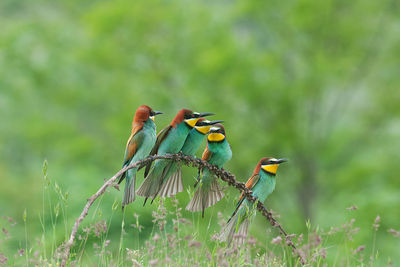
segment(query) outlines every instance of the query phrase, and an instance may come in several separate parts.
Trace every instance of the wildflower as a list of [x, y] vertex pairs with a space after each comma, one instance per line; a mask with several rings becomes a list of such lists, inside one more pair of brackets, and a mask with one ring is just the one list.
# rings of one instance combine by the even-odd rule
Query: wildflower
[[156, 242], [160, 239], [160, 235], [157, 233], [152, 237], [154, 238], [152, 238], [154, 242]]
[[208, 252], [207, 251], [206, 256], [209, 262], [211, 262], [212, 258], [211, 254]]
[[152, 266], [156, 266], [157, 265], [159, 260], [157, 259], [153, 259], [149, 261], [149, 265]]
[[180, 218], [179, 221], [179, 223], [190, 225], [193, 223], [189, 220], [184, 218]]
[[83, 230], [83, 232], [89, 234], [91, 230], [91, 227], [84, 227]]
[[271, 242], [273, 244], [279, 244], [283, 241], [282, 240], [281, 236], [276, 236], [278, 237], [273, 238]]
[[137, 258], [139, 253], [138, 254], [138, 250], [132, 250], [128, 248], [126, 248], [128, 259], [132, 261], [133, 266], [139, 267], [143, 266], [134, 258]]
[[355, 205], [353, 205], [347, 208], [345, 209], [350, 210], [356, 210], [359, 208]]
[[102, 220], [98, 222], [94, 225], [94, 232], [97, 237], [100, 237], [100, 234], [107, 232], [107, 224], [105, 220]]
[[297, 239], [297, 246], [299, 246], [303, 241], [303, 234], [300, 234]]
[[7, 240], [10, 236], [9, 232], [6, 228], [2, 228], [2, 231], [6, 237]]
[[315, 247], [317, 247], [321, 244], [322, 240], [321, 236], [316, 233], [314, 233], [313, 238], [313, 242], [314, 240], [313, 245]]
[[319, 251], [319, 255], [324, 259], [326, 259], [327, 253], [327, 252], [326, 248], [321, 248]]
[[189, 241], [188, 246], [189, 247], [201, 247], [201, 243], [197, 241], [193, 240], [191, 241]]
[[400, 232], [397, 231], [393, 229], [390, 229], [387, 231], [395, 237], [400, 237]]
[[327, 234], [329, 235], [327, 236], [333, 235], [341, 230], [339, 229], [341, 228], [335, 227], [331, 227]]
[[379, 224], [381, 220], [380, 216], [378, 215], [375, 219], [373, 226], [373, 227], [375, 230], [376, 232], [379, 228], [380, 224]]
[[213, 241], [218, 241], [220, 236], [219, 235], [218, 233], [214, 234], [213, 234], [210, 239]]
[[354, 256], [356, 254], [357, 254], [365, 249], [365, 245], [362, 245], [360, 246], [356, 249], [353, 251]]
[[16, 224], [15, 220], [11, 217], [7, 216], [3, 216], [3, 219], [7, 220], [10, 224], [11, 227], [12, 225], [12, 227], [16, 225]]
[[130, 226], [134, 228], [137, 228], [140, 233], [144, 227], [145, 226], [143, 226], [139, 224], [131, 224]]
[[[299, 255], [300, 258], [305, 259], [307, 258], [307, 256], [304, 250], [299, 248], [298, 248], [294, 250], [294, 254], [295, 252], [298, 256]], [[272, 257], [270, 258], [275, 257], [272, 253], [271, 251], [271, 256], [269, 257]]]
[[3, 253], [0, 253], [0, 265], [5, 265], [7, 263], [8, 259], [9, 258], [5, 257]]
[[24, 249], [22, 249], [18, 250], [18, 252], [19, 256], [23, 256], [25, 251]]

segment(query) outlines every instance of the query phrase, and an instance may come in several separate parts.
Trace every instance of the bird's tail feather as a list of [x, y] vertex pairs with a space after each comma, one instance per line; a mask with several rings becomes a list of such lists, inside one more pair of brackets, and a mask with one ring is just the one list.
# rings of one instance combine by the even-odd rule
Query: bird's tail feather
[[150, 178], [152, 177], [146, 177], [143, 182], [136, 192], [137, 195], [148, 198], [151, 197], [153, 197], [156, 192], [156, 190], [152, 190], [153, 187], [154, 189], [154, 184], [153, 179]]
[[[161, 174], [156, 174], [156, 176], [153, 175], [153, 177], [157, 177], [155, 179], [156, 181], [154, 186], [152, 187], [157, 189], [155, 191], [155, 192], [152, 196], [152, 198], [151, 205], [155, 199], [159, 194], [162, 186], [165, 182], [166, 178], [168, 175], [174, 162], [172, 161], [166, 163], [168, 164], [164, 167], [162, 169]], [[158, 170], [161, 169], [161, 168], [158, 168]]]
[[165, 172], [165, 168], [160, 165], [155, 165], [151, 170], [150, 172], [144, 180], [142, 184], [137, 191], [136, 194], [143, 197], [150, 198], [148, 197], [154, 198], [159, 190], [161, 185], [163, 174]]
[[202, 191], [202, 187], [200, 186], [196, 191], [193, 197], [186, 207], [186, 211], [187, 210], [194, 212], [202, 210], [202, 195], [203, 195], [201, 191]]
[[158, 194], [161, 197], [171, 197], [177, 194], [178, 193], [183, 191], [182, 174], [182, 173], [181, 169], [179, 169], [169, 177], [162, 185], [160, 190]]
[[203, 211], [207, 208], [215, 204], [220, 200], [223, 198], [224, 194], [217, 180], [215, 179], [207, 190], [202, 183], [195, 193], [193, 197], [187, 206], [186, 209], [193, 212], [198, 211]]
[[127, 177], [125, 186], [123, 199], [122, 202], [122, 209], [124, 209], [124, 207], [135, 200], [135, 187], [136, 177], [136, 173], [135, 173], [131, 176], [133, 177]]
[[211, 184], [210, 191], [209, 189], [207, 203], [206, 208], [214, 205], [224, 197], [224, 194], [222, 188], [219, 184], [216, 178]]
[[243, 244], [248, 234], [248, 230], [250, 222], [248, 218], [244, 219], [245, 220], [240, 220], [239, 221], [241, 212], [238, 212], [231, 218], [221, 231], [219, 236], [219, 240], [222, 242], [226, 242], [226, 246], [230, 246], [232, 242], [233, 241], [236, 246], [239, 246]]

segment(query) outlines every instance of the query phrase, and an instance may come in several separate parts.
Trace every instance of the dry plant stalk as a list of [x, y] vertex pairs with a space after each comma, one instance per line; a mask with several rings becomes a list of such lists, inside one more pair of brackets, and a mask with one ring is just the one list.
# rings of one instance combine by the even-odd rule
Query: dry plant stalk
[[97, 192], [89, 198], [82, 212], [75, 222], [69, 239], [64, 246], [64, 253], [61, 265], [65, 267], [70, 255], [70, 250], [74, 242], [80, 224], [87, 215], [90, 208], [96, 199], [102, 195], [123, 173], [132, 168], [138, 167], [139, 168], [158, 159], [168, 159], [182, 162], [186, 165], [198, 168], [207, 168], [219, 178], [240, 191], [244, 192], [244, 196], [252, 203], [257, 203], [257, 209], [270, 223], [274, 227], [278, 228], [279, 232], [285, 239], [287, 246], [291, 247], [298, 256], [301, 264], [305, 264], [304, 259], [298, 254], [295, 246], [290, 237], [280, 224], [274, 219], [271, 213], [264, 207], [263, 203], [257, 201], [257, 198], [254, 197], [249, 189], [245, 187], [245, 184], [237, 181], [234, 175], [207, 162], [201, 159], [179, 153], [177, 154], [172, 154], [148, 156], [148, 157], [140, 161], [138, 161], [123, 168], [103, 184]]

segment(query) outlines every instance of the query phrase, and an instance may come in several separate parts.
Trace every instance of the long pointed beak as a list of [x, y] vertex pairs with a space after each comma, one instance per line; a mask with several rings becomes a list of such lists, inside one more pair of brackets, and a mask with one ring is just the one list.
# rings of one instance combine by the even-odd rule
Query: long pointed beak
[[214, 113], [201, 113], [200, 112], [199, 117], [204, 117], [208, 116], [215, 115]]
[[278, 159], [276, 163], [279, 164], [283, 163], [288, 161], [288, 159], [283, 159], [285, 158], [282, 159]]
[[225, 122], [222, 120], [216, 120], [214, 121], [210, 121], [206, 123], [209, 125], [214, 125], [215, 124]]
[[159, 111], [153, 111], [154, 115], [155, 116], [161, 114], [163, 114], [163, 112]]

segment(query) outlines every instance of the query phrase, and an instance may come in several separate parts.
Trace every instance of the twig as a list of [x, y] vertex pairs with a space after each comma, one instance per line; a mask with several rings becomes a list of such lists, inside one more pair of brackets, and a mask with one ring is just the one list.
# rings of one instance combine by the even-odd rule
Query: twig
[[89, 198], [82, 212], [75, 222], [74, 226], [73, 226], [69, 240], [64, 244], [64, 254], [61, 266], [65, 266], [69, 258], [71, 248], [74, 242], [80, 224], [87, 215], [89, 211], [89, 209], [97, 198], [103, 194], [123, 173], [132, 168], [139, 168], [158, 159], [168, 159], [182, 162], [186, 165], [198, 168], [207, 168], [223, 181], [243, 192], [245, 197], [252, 203], [257, 203], [257, 208], [261, 213], [270, 223], [274, 227], [278, 228], [280, 233], [286, 239], [286, 245], [292, 248], [299, 257], [301, 264], [305, 264], [304, 259], [297, 252], [296, 248], [291, 239], [281, 225], [274, 219], [272, 215], [264, 206], [264, 205], [255, 198], [250, 190], [245, 187], [245, 184], [237, 181], [234, 175], [203, 160], [190, 156], [179, 154], [156, 155], [148, 157], [140, 161], [138, 161], [123, 168], [103, 184], [101, 188], [93, 195]]

